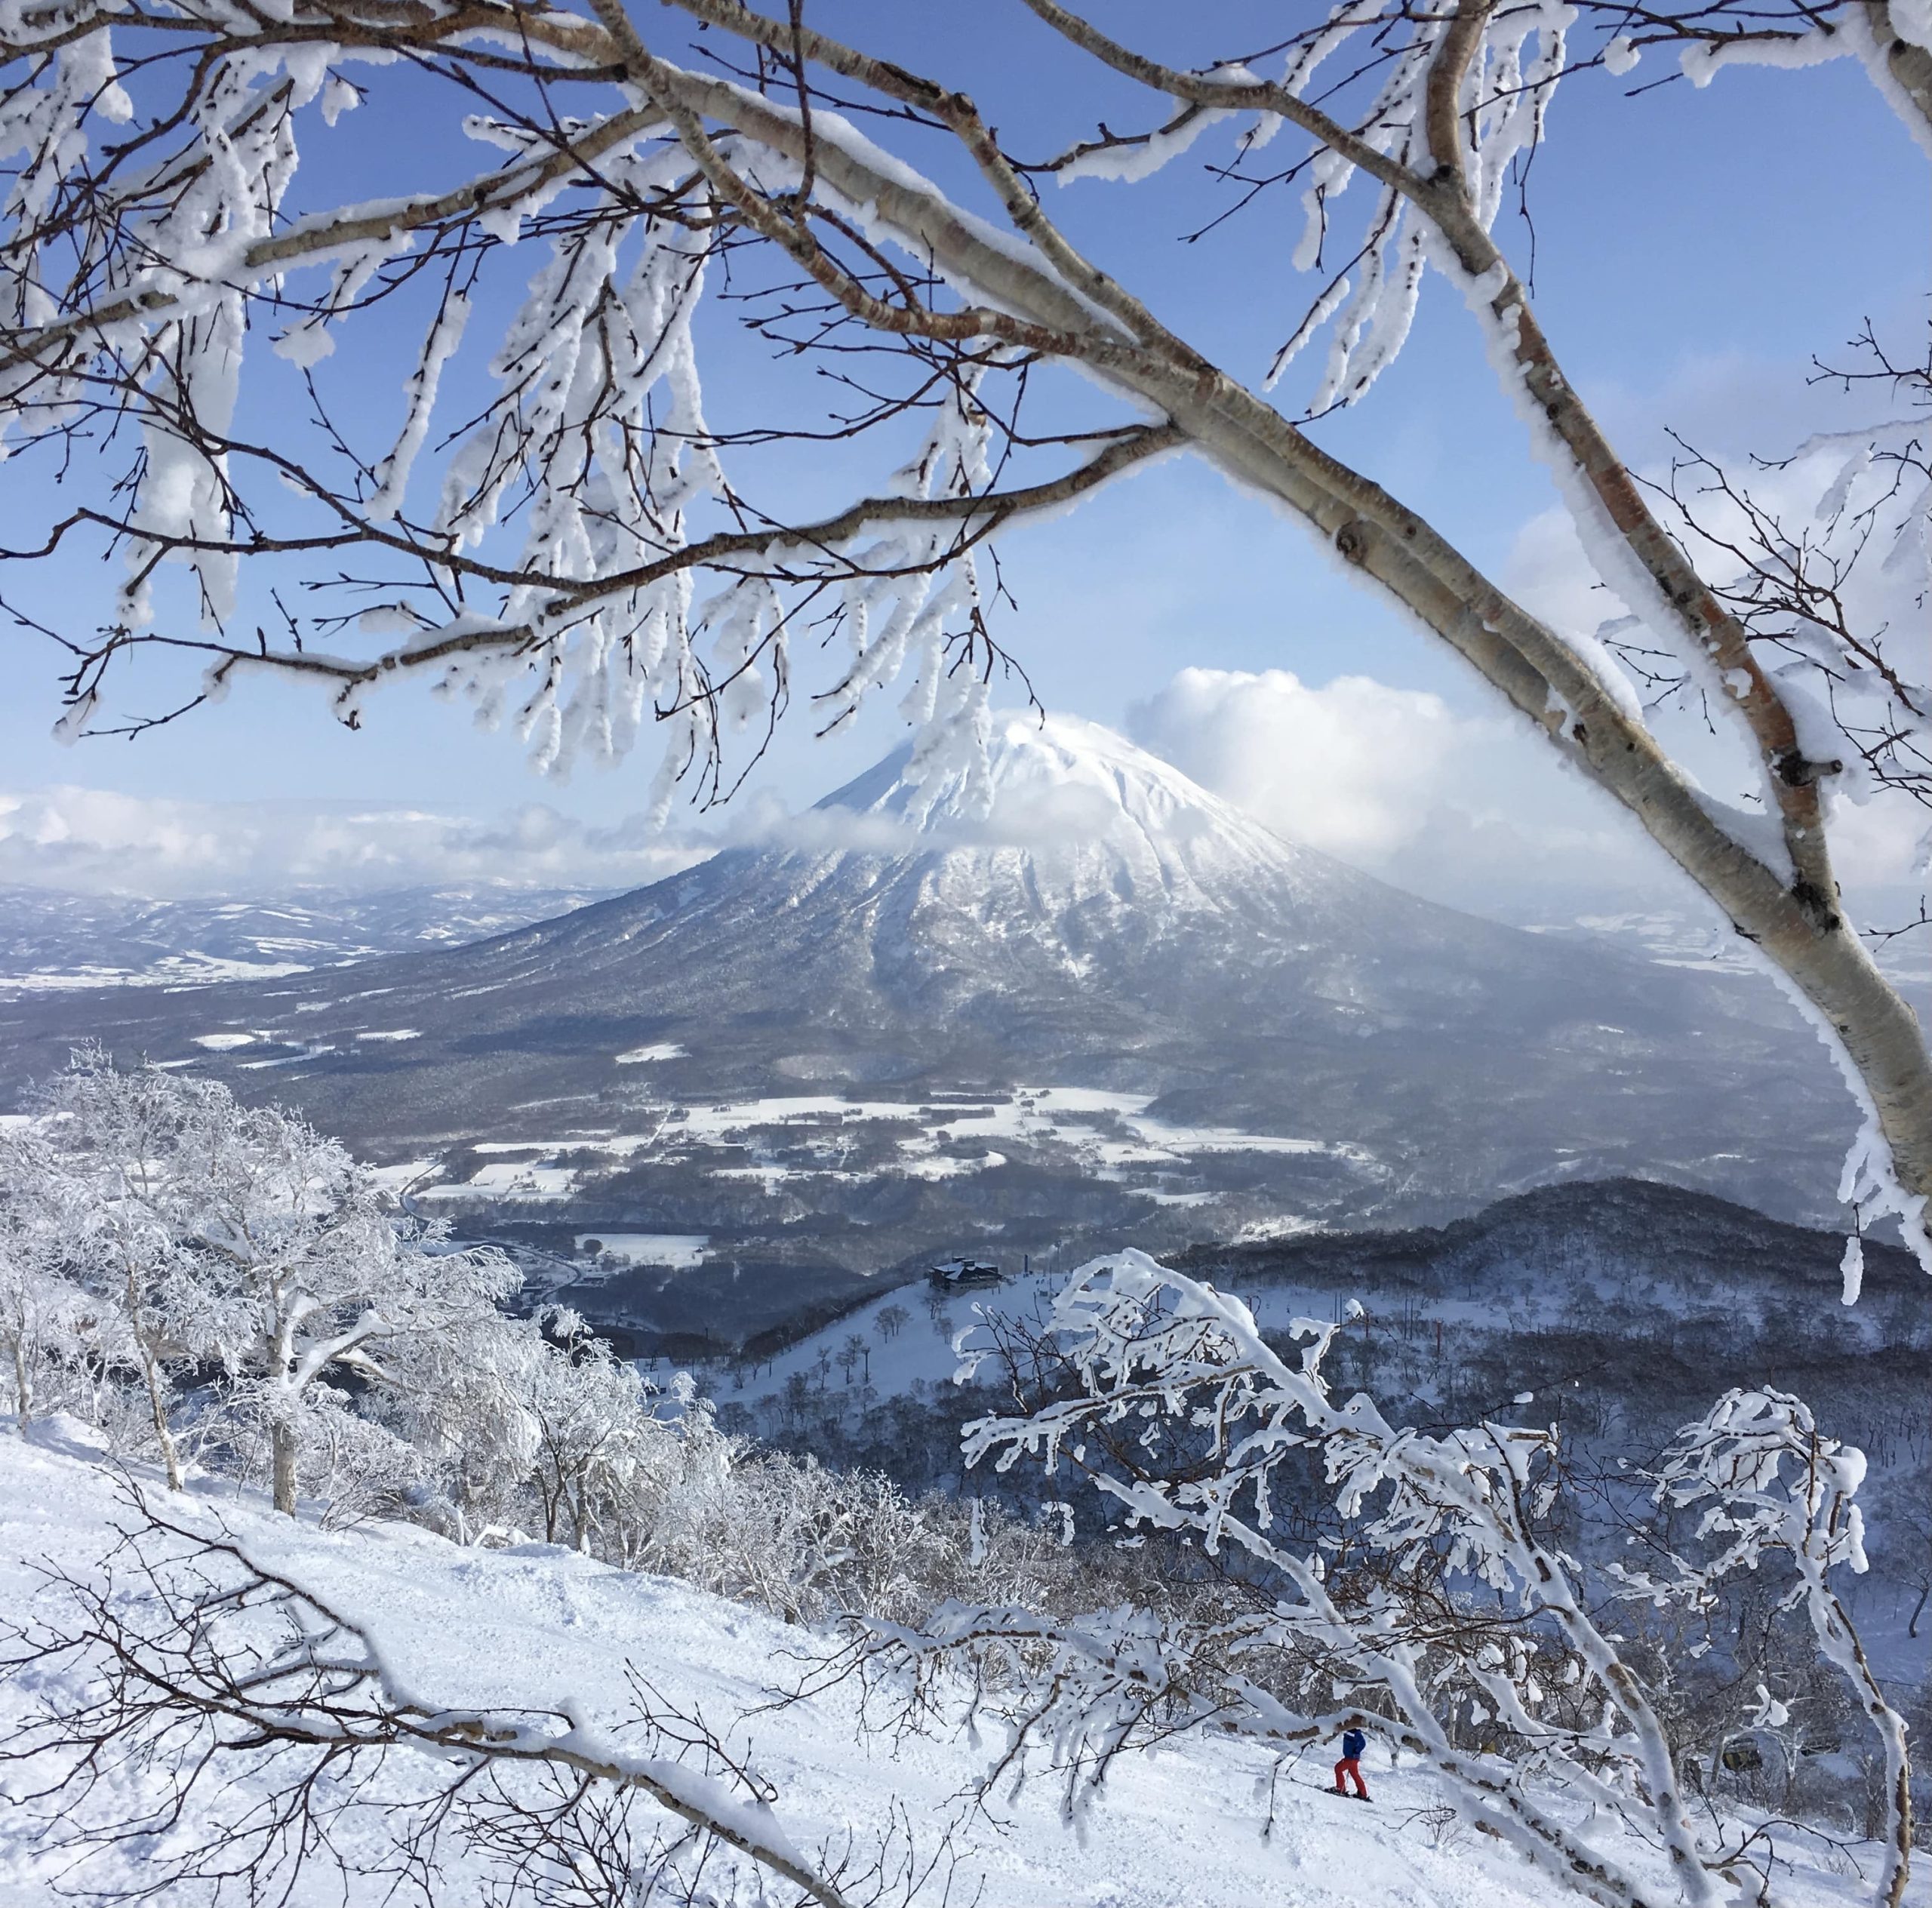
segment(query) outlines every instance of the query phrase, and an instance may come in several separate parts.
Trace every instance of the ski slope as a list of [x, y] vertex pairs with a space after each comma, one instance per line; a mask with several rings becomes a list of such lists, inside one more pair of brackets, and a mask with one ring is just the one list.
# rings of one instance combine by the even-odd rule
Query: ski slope
[[[821, 1639], [672, 1582], [621, 1571], [548, 1546], [466, 1550], [412, 1527], [385, 1523], [334, 1534], [275, 1516], [227, 1485], [203, 1482], [185, 1515], [234, 1534], [258, 1564], [293, 1577], [368, 1629], [392, 1675], [421, 1697], [454, 1706], [575, 1705], [594, 1725], [622, 1722], [627, 1666], [750, 1754], [778, 1792], [774, 1814], [799, 1848], [877, 1836], [894, 1802], [929, 1845], [951, 1826], [957, 1859], [952, 1898], [1007, 1908], [1247, 1908], [1260, 1902], [1437, 1908], [1507, 1908], [1558, 1899], [1486, 1838], [1427, 1818], [1438, 1801], [1429, 1782], [1369, 1750], [1370, 1807], [1320, 1793], [1327, 1759], [1295, 1769], [1271, 1839], [1260, 1834], [1267, 1759], [1244, 1746], [1189, 1742], [1120, 1765], [1081, 1838], [1060, 1825], [1050, 1781], [974, 1815], [963, 1798], [994, 1749], [955, 1734], [895, 1742], [859, 1728], [854, 1694], [841, 1688], [773, 1713], [763, 1706], [800, 1675]], [[45, 1605], [48, 1568], [96, 1579], [129, 1509], [85, 1429], [65, 1420], [0, 1438], [0, 1607], [17, 1621]], [[30, 1786], [30, 1771], [0, 1763], [0, 1902], [9, 1908], [51, 1908], [63, 1900], [35, 1809], [14, 1799]], [[1863, 1899], [1851, 1879], [1800, 1866], [1779, 1888], [1785, 1908], [1820, 1908]], [[318, 1869], [293, 1903], [383, 1901], [389, 1882], [376, 1873], [340, 1879]], [[0, 1685], [0, 1740], [16, 1740], [23, 1708], [60, 1691], [39, 1672]], [[134, 1844], [65, 1882], [109, 1889], [138, 1880], [141, 1848]], [[474, 1901], [483, 1878], [457, 1864], [437, 1889], [443, 1903]], [[344, 1845], [373, 1870], [382, 1850], [377, 1826], [363, 1822]], [[1652, 1857], [1635, 1848], [1622, 1856], [1657, 1876], [1660, 1904], [1673, 1894]]]

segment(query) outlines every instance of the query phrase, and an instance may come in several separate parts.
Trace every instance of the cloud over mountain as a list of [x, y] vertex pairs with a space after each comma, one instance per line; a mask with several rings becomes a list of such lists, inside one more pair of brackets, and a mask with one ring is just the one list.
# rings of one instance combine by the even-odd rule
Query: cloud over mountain
[[1623, 904], [1672, 891], [1650, 846], [1605, 799], [1564, 770], [1527, 726], [1506, 715], [1463, 715], [1433, 693], [1397, 689], [1364, 675], [1344, 675], [1318, 688], [1281, 669], [1254, 673], [1189, 667], [1129, 715], [1134, 739], [1278, 833], [1366, 868], [1428, 897], [1482, 912]]

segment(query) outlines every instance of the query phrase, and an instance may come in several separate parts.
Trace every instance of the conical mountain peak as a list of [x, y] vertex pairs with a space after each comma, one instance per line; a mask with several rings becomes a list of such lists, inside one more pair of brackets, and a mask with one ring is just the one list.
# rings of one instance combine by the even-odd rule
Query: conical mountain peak
[[905, 746], [817, 805], [820, 812], [844, 811], [896, 820], [926, 833], [954, 841], [1024, 842], [1106, 836], [1126, 819], [1138, 832], [1198, 833], [1204, 826], [1244, 834], [1259, 826], [1178, 770], [1109, 728], [1076, 716], [1027, 711], [995, 716], [983, 758], [962, 744], [923, 759], [920, 750]]

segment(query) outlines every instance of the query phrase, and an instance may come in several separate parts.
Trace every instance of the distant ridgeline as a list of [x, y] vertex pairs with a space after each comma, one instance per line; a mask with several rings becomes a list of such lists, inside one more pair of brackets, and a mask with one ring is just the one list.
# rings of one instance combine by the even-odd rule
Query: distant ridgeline
[[[1926, 1567], [1918, 1525], [1932, 1528], [1932, 1429], [1924, 1410], [1927, 1361], [1932, 1351], [1932, 1284], [1902, 1249], [1869, 1242], [1864, 1293], [1855, 1308], [1840, 1303], [1840, 1235], [1792, 1226], [1711, 1196], [1626, 1179], [1547, 1188], [1514, 1197], [1441, 1228], [1296, 1237], [1241, 1246], [1203, 1246], [1173, 1256], [1177, 1267], [1244, 1299], [1279, 1345], [1296, 1316], [1335, 1320], [1361, 1306], [1327, 1359], [1339, 1389], [1369, 1391], [1393, 1422], [1431, 1426], [1490, 1422], [1561, 1426], [1571, 1463], [1613, 1491], [1632, 1488], [1619, 1461], [1646, 1463], [1725, 1387], [1771, 1386], [1806, 1398], [1825, 1431], [1863, 1448], [1872, 1463], [1870, 1590], [1900, 1629]], [[924, 1280], [872, 1297], [789, 1344], [699, 1366], [723, 1423], [839, 1466], [881, 1469], [912, 1488], [937, 1488], [1025, 1504], [1062, 1491], [1031, 1466], [1002, 1475], [961, 1466], [958, 1439], [962, 1423], [1013, 1408], [1002, 1383], [955, 1386], [951, 1338], [984, 1312], [1024, 1319], [1040, 1309], [1060, 1276], [1050, 1272], [974, 1294], [936, 1294]]]

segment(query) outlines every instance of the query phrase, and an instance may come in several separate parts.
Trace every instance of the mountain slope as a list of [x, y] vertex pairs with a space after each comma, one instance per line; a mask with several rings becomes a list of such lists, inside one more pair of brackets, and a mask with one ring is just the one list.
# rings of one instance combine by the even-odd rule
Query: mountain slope
[[[620, 1140], [629, 1160], [652, 1156], [666, 1106], [766, 1097], [763, 1123], [852, 1124], [824, 1101], [862, 1091], [908, 1113], [935, 1094], [1071, 1086], [1128, 1097], [1100, 1113], [1143, 1122], [1134, 1134], [1089, 1121], [1103, 1182], [1135, 1162], [1106, 1148], [1152, 1140], [1146, 1121], [1308, 1141], [1300, 1153], [1274, 1150], [1273, 1208], [1315, 1218], [1438, 1215], [1563, 1173], [1672, 1177], [1796, 1217], [1821, 1214], [1850, 1115], [1817, 1046], [1764, 983], [1662, 968], [1593, 943], [1556, 942], [1424, 903], [1270, 832], [1149, 755], [1088, 723], [1012, 718], [995, 738], [989, 805], [958, 777], [920, 781], [897, 756], [826, 800], [777, 842], [728, 852], [651, 887], [475, 946], [251, 985], [86, 1002], [25, 1000], [0, 1008], [0, 1085], [49, 1070], [73, 1035], [95, 1029], [117, 1050], [221, 1072], [245, 1093], [290, 1100], [358, 1143], [398, 1159], [482, 1142], [524, 1149], [540, 1171], [567, 1174], [571, 1150]], [[1201, 1189], [1206, 1157], [1243, 1151], [1197, 1139], [1180, 1147]], [[734, 1161], [749, 1172], [777, 1156], [753, 1135]], [[689, 1216], [653, 1229], [706, 1231]]]
[[[317, 1597], [369, 1636], [385, 1675], [424, 1706], [512, 1711], [535, 1734], [565, 1712], [573, 1731], [633, 1744], [638, 1706], [704, 1724], [754, 1764], [773, 1799], [759, 1831], [786, 1834], [804, 1859], [860, 1876], [896, 1828], [879, 1902], [1024, 1903], [1026, 1908], [1227, 1908], [1291, 1898], [1301, 1908], [1349, 1908], [1371, 1900], [1444, 1908], [1553, 1908], [1583, 1900], [1541, 1878], [1494, 1837], [1443, 1833], [1434, 1780], [1412, 1766], [1392, 1769], [1379, 1746], [1366, 1759], [1375, 1806], [1346, 1805], [1319, 1795], [1324, 1753], [1282, 1771], [1261, 1746], [1189, 1736], [1118, 1762], [1076, 1834], [1060, 1820], [1060, 1785], [1045, 1771], [1015, 1796], [1004, 1782], [976, 1809], [970, 1795], [998, 1748], [966, 1728], [953, 1700], [921, 1730], [895, 1734], [863, 1710], [857, 1679], [825, 1678], [811, 1695], [774, 1706], [838, 1641], [689, 1588], [537, 1543], [467, 1549], [404, 1524], [369, 1523], [338, 1533], [272, 1514], [226, 1483], [175, 1500], [137, 1470], [155, 1506], [186, 1531], [216, 1537]], [[129, 1565], [126, 1473], [100, 1460], [85, 1429], [68, 1420], [38, 1427], [30, 1441], [0, 1428], [0, 1599], [23, 1620], [72, 1615], [48, 1581], [57, 1572], [104, 1595], [111, 1568], [131, 1625], [158, 1627], [158, 1598]], [[451, 1766], [405, 1746], [353, 1790], [317, 1783], [308, 1876], [292, 1899], [370, 1908], [398, 1899], [397, 1835], [428, 1811], [403, 1805], [442, 1789]], [[75, 1869], [56, 1838], [88, 1818], [51, 1823], [29, 1799], [0, 1809], [0, 1895], [14, 1908], [57, 1908], [80, 1890], [117, 1897], [152, 1881], [148, 1839], [123, 1837]], [[223, 1757], [158, 1841], [168, 1855], [238, 1835], [300, 1758]], [[0, 1688], [0, 1727], [17, 1748], [29, 1718], [99, 1694], [100, 1658], [51, 1659]], [[425, 1895], [450, 1903], [505, 1898], [510, 1871], [455, 1832], [444, 1838]], [[111, 1820], [165, 1805], [181, 1752], [114, 1762], [94, 1813]], [[1812, 1866], [1795, 1836], [1796, 1863], [1780, 1870], [1780, 1899], [1800, 1908], [1847, 1900], [1847, 1883]], [[1598, 1830], [1620, 1861], [1671, 1897], [1664, 1858], [1636, 1839]], [[706, 1869], [706, 1900], [792, 1900], [732, 1876], [728, 1853]], [[49, 1778], [46, 1760], [15, 1765], [5, 1781], [17, 1794]], [[635, 1810], [636, 1860], [667, 1819], [645, 1804]], [[937, 1856], [937, 1871], [910, 1898], [896, 1879]], [[528, 1876], [510, 1899], [540, 1899]]]

